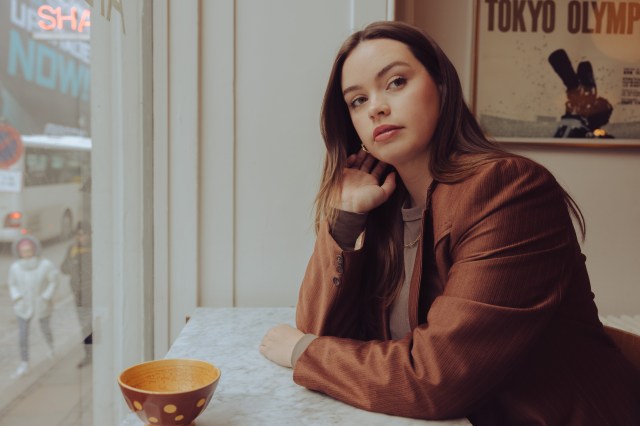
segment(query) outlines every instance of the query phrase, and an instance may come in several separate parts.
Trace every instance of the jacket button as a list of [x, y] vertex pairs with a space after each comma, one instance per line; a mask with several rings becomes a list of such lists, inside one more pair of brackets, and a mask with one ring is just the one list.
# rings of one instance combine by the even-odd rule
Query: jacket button
[[343, 256], [341, 255], [337, 255], [336, 258], [337, 263], [340, 265], [342, 265], [344, 261]]
[[334, 277], [333, 279], [333, 283], [336, 287], [340, 285], [341, 282], [339, 278], [338, 277]]
[[339, 264], [338, 266], [337, 264], [336, 271], [340, 274], [344, 273], [343, 272], [343, 266]]

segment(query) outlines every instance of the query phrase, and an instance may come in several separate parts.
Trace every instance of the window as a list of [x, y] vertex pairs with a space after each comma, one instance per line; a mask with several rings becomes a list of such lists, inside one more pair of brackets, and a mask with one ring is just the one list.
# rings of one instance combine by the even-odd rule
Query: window
[[[0, 335], [2, 339], [0, 374], [0, 414], [2, 424], [43, 424], [73, 426], [89, 426], [93, 424], [92, 405], [92, 275], [91, 208], [90, 49], [89, 26], [81, 25], [82, 19], [90, 17], [91, 7], [83, 0], [55, 0], [36, 2], [24, 0], [0, 1], [0, 173], [2, 180], [0, 187], [0, 243], [4, 249], [0, 252], [0, 317]], [[26, 237], [37, 240], [41, 248], [34, 247], [37, 260], [28, 265], [12, 252], [11, 245]], [[30, 253], [19, 248], [20, 257], [31, 257]], [[55, 405], [51, 403], [51, 395], [56, 395]], [[12, 273], [18, 269], [26, 273]]]

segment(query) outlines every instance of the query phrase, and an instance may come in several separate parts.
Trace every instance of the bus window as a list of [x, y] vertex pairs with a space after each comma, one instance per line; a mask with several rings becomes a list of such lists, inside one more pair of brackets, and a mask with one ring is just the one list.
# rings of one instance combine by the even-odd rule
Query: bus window
[[32, 186], [43, 185], [47, 183], [47, 155], [43, 152], [32, 150], [26, 150], [25, 165], [24, 182], [25, 186]]
[[65, 156], [63, 180], [64, 183], [83, 183], [82, 172], [81, 153], [76, 153], [68, 151], [65, 152]]

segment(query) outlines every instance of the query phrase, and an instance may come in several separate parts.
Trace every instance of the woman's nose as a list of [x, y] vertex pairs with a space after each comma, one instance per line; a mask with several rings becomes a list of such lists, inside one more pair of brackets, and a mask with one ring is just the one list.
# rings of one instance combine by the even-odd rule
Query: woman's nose
[[380, 97], [378, 98], [370, 99], [369, 106], [369, 116], [373, 119], [379, 116], [384, 116], [389, 114], [390, 109], [388, 104], [384, 98]]

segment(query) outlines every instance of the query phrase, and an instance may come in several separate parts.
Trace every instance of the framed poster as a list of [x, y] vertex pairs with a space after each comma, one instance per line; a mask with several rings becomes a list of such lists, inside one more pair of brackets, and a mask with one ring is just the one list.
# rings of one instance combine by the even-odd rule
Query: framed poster
[[640, 145], [640, 1], [510, 0], [476, 0], [476, 30], [474, 60], [474, 86], [473, 109], [482, 127], [491, 137], [503, 142], [594, 145], [599, 146]]

